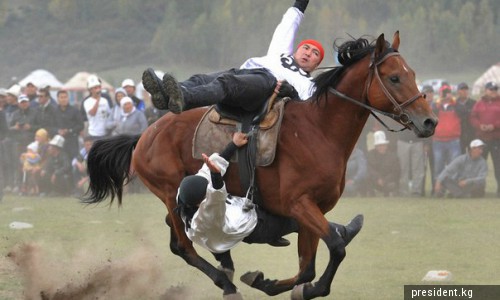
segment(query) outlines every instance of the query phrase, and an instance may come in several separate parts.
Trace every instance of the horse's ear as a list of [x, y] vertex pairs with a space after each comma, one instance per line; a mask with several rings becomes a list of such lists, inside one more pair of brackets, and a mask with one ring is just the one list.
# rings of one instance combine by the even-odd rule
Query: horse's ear
[[399, 32], [399, 30], [395, 32], [393, 38], [393, 42], [391, 47], [395, 50], [397, 51], [399, 47], [400, 43]]
[[386, 50], [386, 43], [385, 38], [383, 32], [377, 39], [375, 47], [374, 55], [376, 59], [377, 58]]

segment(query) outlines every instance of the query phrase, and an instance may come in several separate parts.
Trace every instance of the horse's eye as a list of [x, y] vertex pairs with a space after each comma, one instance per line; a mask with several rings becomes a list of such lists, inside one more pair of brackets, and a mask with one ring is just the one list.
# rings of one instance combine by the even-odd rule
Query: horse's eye
[[391, 76], [390, 79], [391, 82], [394, 83], [399, 83], [400, 81], [398, 76]]

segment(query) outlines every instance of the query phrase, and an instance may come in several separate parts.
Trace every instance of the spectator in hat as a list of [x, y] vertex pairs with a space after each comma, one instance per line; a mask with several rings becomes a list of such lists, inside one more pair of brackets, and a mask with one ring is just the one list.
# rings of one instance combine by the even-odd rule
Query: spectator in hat
[[84, 124], [80, 113], [77, 108], [69, 104], [69, 95], [67, 90], [59, 90], [57, 93], [57, 102], [58, 104], [56, 108], [56, 122], [57, 134], [65, 138], [64, 150], [68, 155], [69, 159], [77, 156], [79, 151], [79, 138], [80, 134], [84, 128]]
[[385, 196], [395, 195], [398, 193], [398, 189], [400, 172], [399, 162], [395, 154], [389, 151], [389, 141], [386, 137], [385, 132], [381, 131], [376, 131], [374, 134], [374, 149], [370, 150], [367, 155], [368, 173], [368, 182], [367, 186], [369, 190], [369, 194], [373, 194], [375, 191], [379, 191]]
[[464, 117], [464, 106], [457, 106], [450, 86], [445, 85], [440, 88], [441, 97], [432, 106], [433, 111], [439, 119], [439, 122], [432, 137], [434, 162], [434, 173], [436, 176], [441, 173], [445, 166], [461, 154], [460, 142], [461, 130], [461, 121]]
[[130, 97], [133, 101], [135, 107], [139, 110], [144, 112], [146, 108], [145, 106], [145, 102], [141, 99], [139, 99], [136, 95], [136, 89], [135, 82], [131, 79], [126, 79], [122, 82], [121, 86], [126, 92], [128, 97]]
[[64, 138], [59, 135], [55, 135], [49, 143], [48, 156], [47, 160], [40, 173], [39, 183], [40, 185], [40, 195], [66, 196], [69, 195], [72, 190], [72, 175], [71, 162], [67, 155], [63, 150], [64, 144]]
[[108, 136], [107, 121], [111, 112], [111, 107], [109, 103], [106, 98], [102, 97], [101, 92], [102, 88], [101, 84], [101, 80], [95, 75], [90, 75], [87, 81], [87, 86], [90, 93], [90, 97], [85, 100], [83, 104], [84, 110], [85, 110], [88, 122], [88, 135], [95, 139], [99, 139]]
[[18, 84], [16, 84], [7, 89], [6, 92], [6, 103], [4, 107], [4, 109], [6, 116], [7, 123], [10, 124], [14, 111], [18, 110], [19, 109], [18, 104], [18, 98], [20, 94], [21, 88]]
[[19, 109], [14, 112], [10, 124], [10, 135], [13, 139], [15, 143], [15, 161], [17, 161], [21, 153], [25, 151], [27, 145], [32, 141], [36, 128], [34, 125], [35, 117], [36, 113], [35, 109], [31, 108], [29, 100], [27, 96], [23, 94], [18, 97], [18, 103]]
[[466, 149], [467, 149], [470, 143], [474, 138], [474, 129], [470, 122], [470, 115], [474, 106], [476, 101], [469, 97], [469, 88], [466, 82], [462, 82], [457, 85], [457, 90], [456, 105], [463, 114], [461, 117], [461, 129], [460, 142], [462, 154], [466, 153]]
[[485, 193], [486, 179], [488, 171], [488, 167], [486, 161], [482, 156], [484, 144], [480, 139], [476, 139], [470, 142], [470, 148], [468, 153], [461, 155], [452, 161], [438, 176], [435, 187], [435, 195], [438, 197], [443, 197], [446, 190], [449, 191], [449, 196], [454, 198], [475, 197], [483, 197]]
[[470, 119], [471, 123], [475, 130], [476, 137], [485, 142], [483, 156], [486, 160], [489, 154], [491, 154], [496, 182], [497, 184], [497, 197], [500, 197], [500, 116], [500, 96], [498, 93], [498, 85], [494, 82], [488, 82], [485, 86], [484, 94], [479, 101], [476, 102], [471, 113]]
[[111, 135], [116, 135], [125, 134], [134, 135], [141, 134], [148, 126], [146, 118], [143, 112], [137, 109], [134, 105], [133, 100], [129, 97], [123, 97], [120, 102], [121, 113], [119, 119], [116, 123]]

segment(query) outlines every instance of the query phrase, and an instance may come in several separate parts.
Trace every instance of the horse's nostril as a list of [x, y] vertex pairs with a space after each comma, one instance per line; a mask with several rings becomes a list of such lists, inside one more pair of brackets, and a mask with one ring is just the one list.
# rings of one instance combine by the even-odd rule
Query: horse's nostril
[[425, 120], [423, 124], [426, 129], [434, 129], [437, 125], [438, 122], [437, 119], [431, 118], [429, 118]]

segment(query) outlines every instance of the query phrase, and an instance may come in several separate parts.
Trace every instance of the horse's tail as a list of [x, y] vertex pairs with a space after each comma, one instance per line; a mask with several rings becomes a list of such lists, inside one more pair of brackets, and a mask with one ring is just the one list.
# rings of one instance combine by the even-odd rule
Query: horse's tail
[[133, 151], [141, 135], [130, 136], [132, 135], [121, 135], [95, 141], [88, 154], [87, 164], [89, 179], [89, 187], [86, 193], [80, 201], [87, 204], [98, 203], [104, 200], [109, 196], [111, 197], [111, 205], [113, 202], [116, 196], [120, 206], [122, 202], [123, 188], [124, 184], [128, 183], [130, 179], [130, 168]]

